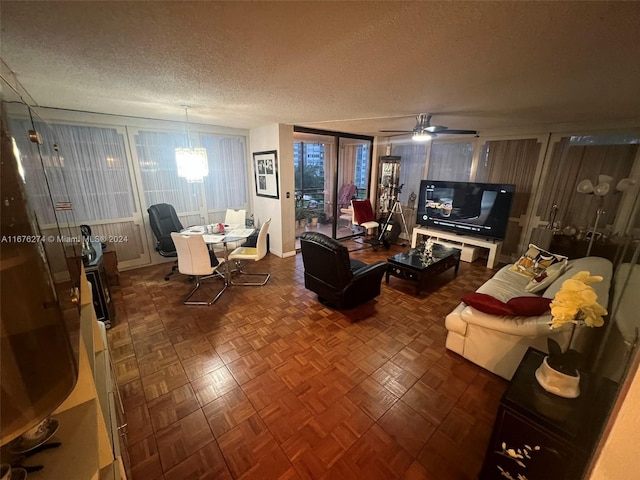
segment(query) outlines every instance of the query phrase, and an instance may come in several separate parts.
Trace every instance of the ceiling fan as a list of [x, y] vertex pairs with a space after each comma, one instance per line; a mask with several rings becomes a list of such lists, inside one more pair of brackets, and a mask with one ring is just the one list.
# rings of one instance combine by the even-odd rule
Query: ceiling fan
[[381, 130], [380, 133], [393, 133], [397, 135], [389, 135], [391, 136], [396, 136], [408, 134], [413, 134], [412, 139], [416, 141], [426, 141], [439, 135], [444, 134], [466, 134], [477, 135], [477, 131], [473, 130], [469, 130], [449, 129], [448, 127], [440, 125], [431, 125], [431, 121], [432, 115], [421, 113], [416, 118], [417, 122], [416, 125], [412, 131], [388, 130]]

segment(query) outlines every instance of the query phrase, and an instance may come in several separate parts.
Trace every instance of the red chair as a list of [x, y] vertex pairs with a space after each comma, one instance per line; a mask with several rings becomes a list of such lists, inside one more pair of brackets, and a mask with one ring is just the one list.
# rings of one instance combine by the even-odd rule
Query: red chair
[[367, 199], [362, 200], [351, 200], [353, 215], [352, 222], [353, 224], [364, 228], [367, 234], [373, 234], [369, 231], [379, 228], [379, 224], [376, 220], [370, 201]]

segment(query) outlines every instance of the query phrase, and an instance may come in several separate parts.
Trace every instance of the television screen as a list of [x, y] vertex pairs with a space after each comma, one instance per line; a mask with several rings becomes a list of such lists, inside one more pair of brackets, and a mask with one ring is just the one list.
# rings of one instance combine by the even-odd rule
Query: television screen
[[417, 221], [419, 225], [437, 228], [467, 235], [472, 235], [489, 238], [504, 239], [506, 232], [515, 186], [510, 184], [496, 184], [465, 182], [421, 180], [417, 213]]

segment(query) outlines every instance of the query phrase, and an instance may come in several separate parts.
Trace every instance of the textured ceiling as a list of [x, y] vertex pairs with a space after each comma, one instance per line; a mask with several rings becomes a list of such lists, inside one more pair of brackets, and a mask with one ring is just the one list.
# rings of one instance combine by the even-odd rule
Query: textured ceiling
[[640, 2], [198, 2], [176, 1], [116, 2], [12, 2], [1, 0], [1, 56], [39, 106], [182, 121], [184, 114], [179, 105], [189, 104], [191, 121], [231, 127], [250, 128], [273, 123], [284, 123], [375, 135], [381, 129], [411, 129], [415, 123], [413, 116], [421, 112], [435, 112], [433, 123], [484, 131], [508, 128], [544, 126], [549, 131], [561, 124], [612, 124], [631, 121], [640, 126]]

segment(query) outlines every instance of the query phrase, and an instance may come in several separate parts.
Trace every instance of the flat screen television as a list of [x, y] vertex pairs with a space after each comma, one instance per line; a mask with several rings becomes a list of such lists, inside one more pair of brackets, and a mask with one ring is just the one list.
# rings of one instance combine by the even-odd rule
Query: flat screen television
[[516, 185], [447, 181], [421, 180], [417, 212], [417, 221], [419, 225], [445, 230], [461, 234], [501, 240], [505, 237], [512, 202]]

